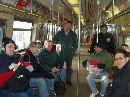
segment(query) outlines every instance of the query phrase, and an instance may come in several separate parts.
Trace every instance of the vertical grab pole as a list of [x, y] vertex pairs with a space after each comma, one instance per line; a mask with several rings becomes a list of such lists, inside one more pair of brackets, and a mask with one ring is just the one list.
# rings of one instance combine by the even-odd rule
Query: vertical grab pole
[[32, 10], [33, 1], [31, 0], [30, 3], [31, 8], [30, 12], [32, 13], [33, 9]]
[[79, 28], [78, 33], [78, 60], [77, 73], [77, 97], [79, 97], [79, 92], [80, 82], [79, 78], [80, 80], [80, 39], [81, 25], [81, 0], [79, 0], [79, 12], [78, 19], [79, 17], [78, 22], [78, 30]]
[[115, 3], [114, 5], [114, 0], [112, 0], [112, 11], [113, 23], [114, 21], [114, 9]]
[[96, 43], [98, 43], [98, 39], [99, 27], [99, 5], [100, 1], [98, 0], [97, 1], [97, 5], [98, 9], [97, 14], [97, 34], [96, 32], [97, 36]]
[[59, 30], [59, 17], [60, 19], [59, 10], [58, 12], [58, 22], [57, 29], [57, 33]]

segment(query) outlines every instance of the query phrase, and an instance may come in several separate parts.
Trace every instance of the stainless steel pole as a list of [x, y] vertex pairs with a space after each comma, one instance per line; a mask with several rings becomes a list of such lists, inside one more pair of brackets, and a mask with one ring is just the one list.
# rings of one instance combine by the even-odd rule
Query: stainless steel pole
[[59, 30], [59, 17], [60, 19], [59, 15], [60, 17], [59, 12], [58, 10], [58, 20], [57, 29], [57, 33]]
[[[113, 16], [114, 17], [114, 8], [115, 4], [114, 6], [114, 0], [112, 0], [112, 18]], [[114, 22], [114, 18], [113, 19], [113, 23]]]
[[33, 3], [32, 0], [30, 2], [31, 9], [30, 11], [32, 14], [32, 7]]
[[78, 18], [79, 16], [78, 23], [78, 30], [79, 28], [78, 33], [78, 60], [77, 73], [77, 97], [79, 97], [79, 93], [80, 83], [80, 38], [81, 34], [80, 36], [81, 30], [81, 0], [79, 0], [79, 13]]
[[99, 6], [100, 2], [101, 1], [97, 0], [97, 5], [98, 9], [97, 14], [97, 34], [96, 32], [97, 36], [96, 42], [98, 43], [98, 39], [99, 27]]

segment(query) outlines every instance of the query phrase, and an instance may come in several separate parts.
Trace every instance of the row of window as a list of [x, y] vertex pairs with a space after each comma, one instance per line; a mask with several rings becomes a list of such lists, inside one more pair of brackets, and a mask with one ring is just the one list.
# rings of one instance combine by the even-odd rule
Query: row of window
[[[12, 38], [16, 43], [18, 45], [18, 49], [23, 49], [27, 47], [29, 45], [31, 37], [31, 33], [33, 26], [34, 25], [30, 22], [16, 21], [14, 21], [13, 26], [13, 33]], [[39, 32], [40, 36], [40, 40], [43, 41], [46, 39], [52, 40], [52, 38], [57, 31], [61, 29], [61, 27], [56, 26], [58, 25], [53, 25], [50, 23], [51, 24], [38, 25], [40, 26], [40, 30]]]

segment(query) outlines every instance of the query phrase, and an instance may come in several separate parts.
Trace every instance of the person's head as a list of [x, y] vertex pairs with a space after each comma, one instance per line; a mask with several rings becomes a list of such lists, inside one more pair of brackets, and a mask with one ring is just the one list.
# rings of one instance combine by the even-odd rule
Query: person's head
[[104, 33], [108, 32], [107, 31], [107, 25], [106, 24], [102, 24], [100, 28], [101, 28], [101, 32]]
[[104, 50], [104, 46], [102, 42], [99, 42], [95, 44], [95, 53], [100, 53]]
[[44, 45], [45, 48], [49, 51], [51, 51], [53, 46], [53, 42], [50, 40], [45, 40]]
[[71, 21], [65, 21], [64, 26], [64, 30], [67, 32], [71, 29], [72, 23]]
[[121, 49], [123, 49], [127, 51], [128, 51], [128, 45], [126, 44], [122, 44], [121, 47]]
[[3, 49], [7, 55], [12, 56], [14, 53], [16, 48], [16, 44], [15, 43], [12, 39], [8, 37], [4, 37], [2, 40], [2, 43]]
[[114, 57], [116, 65], [120, 70], [128, 61], [128, 54], [126, 50], [122, 49], [117, 49], [114, 54]]
[[39, 42], [33, 41], [35, 42], [31, 42], [29, 45], [29, 48], [34, 55], [38, 55], [39, 53], [40, 47], [41, 49], [41, 44]]

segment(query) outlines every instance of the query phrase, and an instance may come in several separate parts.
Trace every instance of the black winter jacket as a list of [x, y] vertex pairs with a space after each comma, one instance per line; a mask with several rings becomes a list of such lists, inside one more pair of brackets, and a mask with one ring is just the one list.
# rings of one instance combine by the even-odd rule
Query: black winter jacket
[[[98, 34], [98, 42], [102, 42], [104, 46], [104, 49], [111, 53], [114, 53], [116, 46], [115, 44], [113, 35], [110, 33], [106, 32], [105, 34], [101, 33]], [[96, 43], [97, 39], [97, 35], [95, 34], [93, 37], [92, 44], [90, 48], [90, 54], [94, 52], [94, 49], [97, 42]]]
[[44, 71], [43, 70], [37, 60], [37, 57], [33, 55], [33, 54], [28, 48], [25, 52], [24, 56], [23, 57], [23, 62], [30, 62], [33, 67], [34, 71], [30, 72], [30, 76], [31, 78], [35, 78], [44, 77], [45, 75]]
[[115, 76], [111, 85], [110, 84], [110, 88], [109, 86], [106, 92], [106, 96], [104, 97], [127, 97], [128, 87], [129, 78], [130, 68], [129, 70], [130, 61], [126, 63], [124, 67], [120, 70], [117, 68], [115, 70]]

